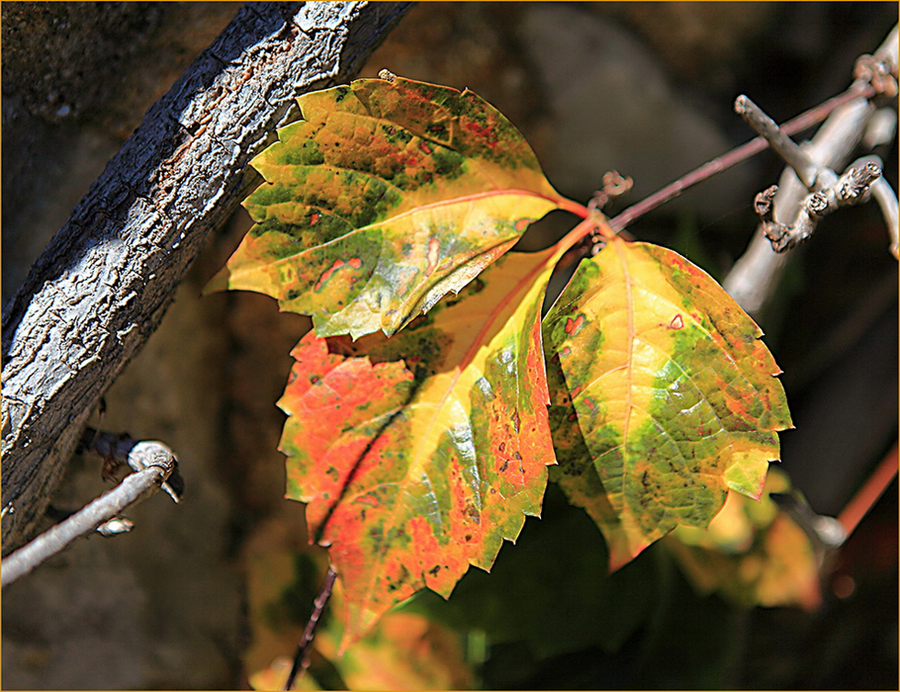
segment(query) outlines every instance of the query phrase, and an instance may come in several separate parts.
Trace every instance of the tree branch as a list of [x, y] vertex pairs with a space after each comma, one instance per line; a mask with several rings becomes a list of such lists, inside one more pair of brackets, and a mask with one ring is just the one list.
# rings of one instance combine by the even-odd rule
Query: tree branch
[[296, 113], [296, 95], [350, 79], [410, 3], [311, 2], [248, 4], [160, 100], [149, 109], [141, 125], [112, 160], [37, 261], [22, 286], [4, 310], [2, 330], [3, 387], [2, 432], [3, 507], [13, 507], [17, 521], [2, 521], [3, 554], [20, 545], [35, 528], [97, 401], [158, 326], [181, 279], [208, 235], [236, 209], [243, 189], [254, 181], [243, 173], [250, 159], [266, 145], [269, 134]]
[[[750, 245], [723, 281], [723, 286], [748, 313], [759, 313], [773, 295], [791, 254], [780, 254], [773, 250], [761, 225]], [[859, 98], [835, 110], [805, 149], [806, 153], [817, 166], [838, 169], [848, 161], [854, 149], [861, 140], [875, 109], [868, 99]], [[896, 81], [890, 82], [897, 76], [898, 54], [898, 29], [895, 27], [873, 57], [867, 56], [857, 63], [855, 87], [869, 84], [887, 96], [896, 95]], [[793, 225], [801, 201], [809, 191], [788, 167], [782, 175], [777, 196], [774, 200], [774, 221], [787, 226]]]
[[[702, 165], [644, 199], [625, 209], [615, 217], [609, 220], [608, 224], [612, 230], [617, 231], [623, 229], [636, 219], [667, 202], [679, 196], [692, 187], [736, 165], [765, 150], [770, 145], [761, 135]], [[856, 82], [846, 91], [806, 111], [780, 126], [781, 131], [788, 135], [802, 132], [821, 122], [837, 109], [850, 102], [870, 98], [877, 93], [873, 87]]]

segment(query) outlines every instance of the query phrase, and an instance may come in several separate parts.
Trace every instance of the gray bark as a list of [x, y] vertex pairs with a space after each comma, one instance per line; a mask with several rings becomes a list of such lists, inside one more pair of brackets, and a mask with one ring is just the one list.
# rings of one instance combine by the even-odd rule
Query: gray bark
[[3, 555], [20, 545], [33, 533], [86, 423], [101, 396], [160, 323], [177, 286], [208, 235], [234, 211], [252, 179], [244, 173], [249, 161], [267, 144], [275, 128], [296, 115], [296, 95], [349, 80], [411, 3], [314, 2], [247, 4], [211, 46], [203, 52], [166, 95], [149, 109], [142, 123], [115, 156], [33, 266], [25, 282], [4, 309], [2, 331], [2, 505], [13, 510], [3, 515]]

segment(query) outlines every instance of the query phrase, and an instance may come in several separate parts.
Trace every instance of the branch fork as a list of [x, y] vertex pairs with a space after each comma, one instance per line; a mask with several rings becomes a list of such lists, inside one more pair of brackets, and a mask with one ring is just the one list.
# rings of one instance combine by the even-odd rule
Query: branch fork
[[892, 63], [888, 63], [889, 56], [884, 60], [880, 60], [874, 56], [865, 53], [858, 58], [854, 68], [854, 78], [862, 80], [872, 85], [878, 93], [886, 97], [890, 98], [898, 95], [897, 70], [896, 60]]
[[[838, 178], [826, 187], [814, 191], [800, 201], [798, 213], [793, 225], [778, 223], [774, 218], [774, 200], [779, 188], [775, 184], [757, 195], [754, 202], [755, 211], [760, 217], [765, 235], [776, 252], [785, 252], [808, 240], [812, 235], [818, 222], [824, 217], [842, 207], [865, 203], [870, 199], [872, 183], [881, 178], [882, 172], [880, 164], [870, 158], [852, 165]], [[824, 168], [816, 177], [816, 182], [833, 177], [833, 172]], [[831, 177], [822, 173], [832, 173]]]
[[[842, 207], [866, 203], [871, 195], [871, 186], [881, 179], [881, 187], [887, 184], [882, 178], [881, 161], [874, 156], [856, 161], [839, 177], [830, 167], [818, 164], [802, 147], [794, 142], [781, 128], [747, 97], [743, 95], [736, 99], [735, 110], [758, 132], [795, 172], [799, 180], [811, 192], [800, 200], [793, 222], [789, 224], [779, 223], [774, 219], [774, 201], [779, 187], [773, 185], [757, 195], [753, 204], [762, 221], [763, 232], [776, 253], [783, 253], [810, 239], [820, 219]], [[891, 232], [896, 247], [896, 222], [885, 216]]]

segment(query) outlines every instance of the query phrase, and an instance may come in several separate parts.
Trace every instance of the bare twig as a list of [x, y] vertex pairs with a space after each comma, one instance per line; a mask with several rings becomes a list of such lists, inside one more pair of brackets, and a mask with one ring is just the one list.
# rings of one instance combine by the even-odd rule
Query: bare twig
[[[820, 220], [840, 207], [856, 205], [868, 201], [870, 194], [870, 186], [882, 176], [880, 161], [871, 160], [875, 157], [854, 162], [839, 179], [828, 169], [821, 169], [814, 176], [816, 191], [808, 195], [799, 202], [797, 216], [791, 226], [777, 222], [773, 217], [773, 202], [778, 190], [778, 186], [772, 186], [757, 196], [755, 204], [757, 211], [761, 218], [764, 233], [775, 251], [780, 253], [791, 249], [810, 238]], [[818, 183], [824, 179], [834, 181], [826, 187], [820, 187]]]
[[839, 207], [858, 204], [869, 200], [869, 186], [882, 175], [881, 160], [873, 157], [855, 162], [840, 178], [829, 167], [819, 165], [755, 104], [745, 96], [739, 96], [735, 104], [735, 110], [770, 143], [772, 149], [776, 151], [794, 171], [801, 183], [813, 192], [800, 202], [798, 216], [793, 226], [784, 226], [773, 219], [773, 204], [778, 187], [772, 186], [756, 197], [755, 207], [762, 220], [765, 234], [777, 252], [783, 252], [806, 240], [811, 236], [818, 221]]
[[99, 497], [81, 510], [2, 560], [2, 587], [7, 586], [28, 573], [47, 559], [60, 552], [74, 540], [92, 532], [116, 518], [123, 509], [142, 500], [156, 492], [176, 468], [175, 458], [170, 449], [160, 442], [144, 441], [134, 444], [130, 456], [134, 456], [134, 464], [142, 468], [127, 476], [118, 486]]
[[900, 214], [898, 214], [898, 201], [897, 196], [886, 179], [882, 177], [872, 183], [870, 190], [872, 196], [878, 204], [887, 225], [891, 240], [890, 251], [895, 258], [900, 259], [898, 252], [900, 248]]
[[742, 116], [769, 144], [772, 149], [794, 169], [803, 184], [810, 189], [814, 186], [819, 167], [776, 123], [745, 95], [740, 95], [736, 100], [734, 106], [735, 112]]
[[318, 623], [332, 592], [337, 574], [333, 566], [329, 565], [321, 590], [314, 602], [313, 610], [308, 620], [303, 634], [297, 648], [291, 669], [287, 678], [284, 689], [290, 691], [298, 674], [308, 666], [307, 650], [313, 640]]

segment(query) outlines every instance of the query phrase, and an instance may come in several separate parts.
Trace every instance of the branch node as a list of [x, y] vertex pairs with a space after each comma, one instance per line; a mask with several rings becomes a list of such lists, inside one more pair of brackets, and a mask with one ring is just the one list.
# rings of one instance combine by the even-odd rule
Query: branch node
[[830, 212], [835, 205], [828, 194], [824, 191], [817, 191], [807, 196], [801, 206], [811, 218], [817, 221], [822, 218]]
[[773, 206], [777, 186], [773, 186], [758, 194], [754, 201], [754, 207], [761, 220], [764, 233], [775, 252], [782, 253], [795, 247], [810, 238], [820, 220], [840, 207], [865, 203], [871, 196], [871, 186], [881, 178], [882, 169], [878, 162], [866, 158], [850, 166], [839, 178], [827, 167], [822, 167], [817, 178], [817, 186], [825, 180], [830, 183], [804, 197], [800, 202], [795, 220], [791, 226], [774, 221]]
[[[162, 469], [167, 479], [175, 472], [177, 466], [177, 458], [170, 448], [161, 442], [157, 441], [140, 441], [133, 446], [127, 457], [127, 463], [133, 470], [138, 471], [154, 466]], [[180, 503], [180, 492], [165, 480], [160, 486], [176, 503]], [[177, 485], [178, 481], [172, 481]]]
[[176, 503], [180, 502], [184, 489], [184, 481], [178, 471], [178, 458], [169, 447], [160, 441], [136, 441], [126, 433], [116, 434], [100, 431], [87, 427], [82, 435], [81, 444], [87, 450], [91, 451], [104, 459], [103, 478], [115, 478], [115, 472], [119, 466], [126, 464], [137, 472], [152, 466], [161, 467], [165, 476], [161, 487]]
[[754, 208], [756, 213], [764, 223], [774, 222], [774, 218], [773, 214], [774, 210], [773, 201], [779, 189], [777, 185], [773, 185], [765, 190], [757, 194], [754, 200]]
[[836, 188], [836, 195], [837, 203], [842, 206], [864, 203], [870, 198], [870, 185], [882, 176], [882, 169], [876, 162], [869, 160], [860, 165], [855, 165], [848, 168], [838, 181]]
[[757, 194], [754, 200], [754, 210], [760, 218], [763, 232], [776, 252], [783, 252], [788, 249], [789, 235], [789, 227], [774, 220], [774, 200], [779, 188], [776, 184]]
[[878, 93], [891, 99], [898, 94], [898, 86], [896, 75], [892, 74], [891, 66], [869, 54], [863, 54], [857, 59], [853, 73], [854, 78], [862, 80], [872, 85]]
[[133, 529], [134, 525], [132, 521], [123, 516], [116, 516], [103, 523], [97, 527], [96, 531], [105, 537], [109, 537], [129, 532]]

